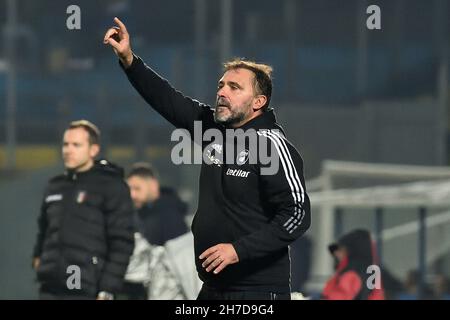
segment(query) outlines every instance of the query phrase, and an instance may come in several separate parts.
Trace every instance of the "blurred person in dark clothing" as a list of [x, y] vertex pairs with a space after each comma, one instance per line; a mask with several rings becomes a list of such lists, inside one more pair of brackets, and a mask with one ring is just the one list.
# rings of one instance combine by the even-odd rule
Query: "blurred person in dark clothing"
[[329, 249], [335, 261], [335, 273], [330, 280], [326, 283], [322, 294], [322, 298], [328, 300], [384, 300], [384, 292], [383, 287], [371, 289], [367, 284], [367, 280], [371, 274], [367, 272], [369, 266], [377, 264], [374, 246], [368, 231], [364, 230], [355, 230], [342, 236], [337, 243], [330, 244]]
[[[187, 224], [184, 219], [187, 211], [187, 205], [181, 200], [173, 189], [160, 186], [158, 175], [155, 169], [148, 163], [140, 162], [133, 165], [127, 176], [127, 182], [129, 186], [132, 200], [136, 211], [134, 225], [135, 223], [135, 231], [140, 233], [151, 246], [151, 252], [155, 252], [156, 246], [163, 246], [169, 240], [174, 239], [188, 232]], [[129, 281], [125, 281], [122, 293], [124, 299], [135, 300], [143, 300], [148, 298], [146, 285], [142, 282]], [[150, 285], [155, 284], [154, 280]]]
[[[124, 276], [134, 244], [133, 229], [133, 209], [129, 189], [124, 180], [123, 170], [105, 160], [98, 161], [94, 160], [100, 151], [100, 132], [95, 125], [85, 120], [73, 121], [64, 133], [62, 151], [65, 168], [65, 172], [51, 179], [46, 188], [38, 222], [39, 229], [33, 255], [33, 263], [40, 286], [40, 299], [113, 299], [115, 294], [121, 290]], [[79, 269], [79, 273], [72, 271], [74, 267]], [[79, 278], [69, 279], [72, 275]], [[73, 280], [72, 285], [68, 284]]]
[[396, 300], [399, 293], [403, 292], [403, 285], [402, 281], [397, 278], [389, 269], [385, 267], [381, 267], [382, 278], [382, 282], [385, 298], [385, 300]]
[[402, 292], [398, 294], [397, 299], [402, 300], [418, 300], [419, 298], [419, 288], [420, 276], [418, 271], [416, 270], [410, 270], [407, 274], [405, 280], [403, 284], [403, 290]]
[[450, 292], [449, 279], [443, 274], [436, 274], [434, 278], [432, 289], [433, 293], [433, 299], [438, 300], [450, 300]]
[[180, 199], [175, 190], [167, 187], [161, 187], [159, 181], [157, 173], [153, 167], [147, 163], [136, 163], [132, 167], [127, 176], [127, 181], [130, 188], [131, 196], [132, 200], [137, 211], [137, 220], [138, 229], [150, 244], [162, 246], [167, 241], [182, 235], [188, 232], [187, 224], [185, 218], [187, 211], [187, 205]]
[[433, 299], [433, 293], [430, 287], [424, 282], [423, 287], [421, 291], [420, 285], [421, 279], [419, 270], [410, 270], [407, 274], [403, 286], [403, 292], [399, 293], [397, 297], [398, 300], [426, 300]]

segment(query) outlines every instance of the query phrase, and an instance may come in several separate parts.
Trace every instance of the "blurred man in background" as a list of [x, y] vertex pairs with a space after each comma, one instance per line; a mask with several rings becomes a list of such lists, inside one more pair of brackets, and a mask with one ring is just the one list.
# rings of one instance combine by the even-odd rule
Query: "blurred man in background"
[[46, 188], [38, 222], [39, 230], [33, 256], [33, 263], [40, 285], [40, 299], [113, 299], [115, 294], [121, 290], [124, 275], [134, 246], [133, 231], [133, 210], [129, 190], [124, 180], [122, 169], [109, 163], [105, 160], [94, 161], [100, 150], [100, 132], [95, 125], [85, 120], [72, 122], [64, 133], [62, 153], [66, 171], [50, 180]]
[[432, 292], [433, 290], [433, 299], [438, 300], [450, 300], [450, 291], [449, 280], [444, 274], [440, 273], [435, 275], [433, 283]]
[[[132, 300], [155, 299], [180, 299], [184, 298], [180, 283], [171, 269], [164, 246], [168, 240], [177, 238], [189, 232], [185, 220], [185, 216], [187, 212], [187, 206], [178, 196], [175, 190], [160, 186], [158, 175], [155, 169], [148, 163], [141, 162], [133, 165], [127, 176], [127, 182], [130, 188], [131, 197], [136, 211], [134, 218], [136, 244], [125, 279], [122, 293], [124, 298]], [[191, 255], [189, 259], [180, 263], [185, 266], [192, 259]], [[193, 246], [189, 242], [187, 246]]]
[[160, 246], [165, 244], [167, 240], [173, 239], [188, 232], [187, 224], [184, 219], [187, 213], [187, 205], [180, 199], [175, 190], [168, 187], [161, 187], [159, 181], [158, 175], [155, 169], [148, 163], [136, 163], [132, 167], [127, 176], [127, 182], [130, 188], [131, 196], [132, 200], [137, 211], [137, 228], [150, 244]]

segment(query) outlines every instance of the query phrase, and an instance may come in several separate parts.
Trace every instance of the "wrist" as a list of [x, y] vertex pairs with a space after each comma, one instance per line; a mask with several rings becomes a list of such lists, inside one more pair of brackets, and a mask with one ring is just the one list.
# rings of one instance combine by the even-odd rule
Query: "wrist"
[[133, 54], [130, 50], [130, 53], [125, 56], [124, 57], [120, 59], [125, 69], [129, 68], [131, 65], [133, 61]]

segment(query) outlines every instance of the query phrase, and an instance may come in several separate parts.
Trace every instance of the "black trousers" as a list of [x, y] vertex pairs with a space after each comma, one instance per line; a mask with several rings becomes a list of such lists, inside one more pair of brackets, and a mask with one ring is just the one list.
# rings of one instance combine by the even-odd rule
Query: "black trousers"
[[220, 290], [203, 285], [201, 290], [196, 300], [291, 300], [290, 293], [261, 292], [257, 291], [234, 291]]
[[79, 290], [73, 290], [63, 289], [59, 287], [47, 285], [41, 285], [39, 292], [39, 300], [95, 300], [97, 295], [90, 295], [83, 293], [79, 293]]
[[97, 298], [92, 296], [77, 295], [73, 295], [62, 293], [56, 294], [58, 293], [53, 293], [40, 291], [39, 294], [39, 300], [94, 300]]
[[147, 300], [147, 291], [142, 283], [135, 283], [124, 281], [121, 292], [117, 295], [117, 300]]

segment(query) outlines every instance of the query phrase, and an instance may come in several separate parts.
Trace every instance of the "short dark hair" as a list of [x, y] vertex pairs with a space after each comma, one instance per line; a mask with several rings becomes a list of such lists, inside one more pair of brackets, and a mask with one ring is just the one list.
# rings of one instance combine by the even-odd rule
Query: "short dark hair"
[[273, 69], [272, 67], [266, 64], [262, 64], [240, 58], [235, 59], [224, 63], [223, 66], [225, 72], [231, 70], [243, 68], [249, 70], [253, 72], [255, 76], [254, 81], [254, 86], [256, 94], [261, 94], [266, 96], [267, 100], [265, 104], [261, 109], [265, 112], [268, 108], [270, 103], [272, 92], [272, 76], [271, 76]]
[[66, 130], [74, 129], [78, 128], [82, 128], [87, 131], [87, 132], [89, 136], [89, 142], [91, 145], [95, 144], [99, 145], [100, 143], [100, 131], [96, 125], [87, 120], [78, 120], [76, 121], [72, 121], [69, 125], [69, 126]]
[[138, 176], [144, 178], [149, 178], [158, 179], [158, 174], [154, 167], [149, 163], [145, 162], [140, 162], [133, 164], [130, 170], [127, 175], [127, 179], [133, 176]]

